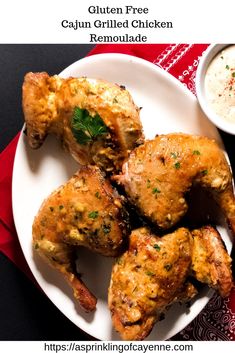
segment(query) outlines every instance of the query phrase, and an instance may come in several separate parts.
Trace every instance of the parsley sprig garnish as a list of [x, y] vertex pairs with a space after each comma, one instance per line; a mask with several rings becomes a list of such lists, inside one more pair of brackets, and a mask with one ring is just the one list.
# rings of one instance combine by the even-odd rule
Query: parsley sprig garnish
[[105, 134], [109, 131], [101, 118], [98, 114], [92, 117], [86, 109], [80, 109], [79, 107], [75, 107], [71, 122], [71, 129], [74, 136], [78, 143], [85, 145], [89, 142], [93, 141], [97, 136]]

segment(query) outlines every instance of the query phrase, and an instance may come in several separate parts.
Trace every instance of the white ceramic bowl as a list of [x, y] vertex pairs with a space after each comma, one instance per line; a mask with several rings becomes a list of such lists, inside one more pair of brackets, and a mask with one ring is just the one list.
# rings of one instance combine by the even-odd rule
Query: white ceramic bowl
[[214, 124], [220, 129], [228, 133], [235, 135], [235, 123], [233, 122], [227, 121], [223, 118], [217, 115], [210, 107], [206, 98], [205, 91], [205, 78], [206, 72], [213, 58], [226, 47], [230, 44], [214, 44], [209, 46], [203, 55], [201, 59], [197, 70], [196, 77], [196, 87], [197, 97], [200, 105], [203, 111], [210, 121]]

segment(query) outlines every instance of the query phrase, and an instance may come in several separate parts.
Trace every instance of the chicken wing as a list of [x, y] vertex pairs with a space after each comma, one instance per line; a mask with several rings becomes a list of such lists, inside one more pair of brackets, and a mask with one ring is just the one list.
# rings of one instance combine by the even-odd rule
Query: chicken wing
[[[134, 103], [130, 94], [124, 87], [101, 80], [93, 79], [89, 79], [85, 77], [64, 79], [58, 76], [49, 76], [46, 72], [40, 73], [30, 73], [26, 74], [23, 85], [23, 109], [25, 118], [27, 135], [29, 143], [32, 148], [37, 148], [41, 146], [47, 134], [51, 133], [56, 135], [61, 139], [63, 144], [77, 161], [83, 165], [91, 164], [95, 164], [107, 171], [119, 170], [123, 162], [134, 147], [143, 142], [142, 126], [140, 120], [139, 113], [139, 109]], [[80, 119], [76, 126], [77, 130], [73, 124], [73, 116], [75, 108], [80, 108]]]
[[47, 259], [52, 266], [60, 271], [66, 278], [74, 290], [74, 295], [79, 301], [82, 307], [89, 311], [95, 308], [96, 301], [82, 282], [77, 274], [75, 267], [75, 253], [77, 246], [84, 246], [98, 253], [108, 256], [113, 256], [118, 255], [122, 248], [123, 241], [129, 230], [127, 221], [128, 217], [123, 205], [123, 200], [118, 194], [104, 178], [98, 167], [91, 166], [89, 167], [83, 167], [65, 184], [52, 193], [43, 203], [34, 221], [33, 228], [33, 243], [34, 247], [43, 257]]
[[114, 326], [124, 340], [142, 340], [149, 334], [152, 329], [155, 322], [160, 319], [162, 314], [170, 304], [176, 300], [177, 296], [181, 297], [182, 291], [185, 292], [184, 285], [190, 269], [192, 250], [190, 232], [185, 228], [181, 228], [171, 234], [167, 235], [162, 238], [156, 237], [146, 228], [141, 228], [131, 232], [129, 250], [122, 255], [114, 266], [112, 273], [108, 300]]
[[208, 226], [191, 232], [185, 228], [181, 228], [170, 234], [160, 237], [155, 236], [148, 228], [141, 228], [131, 232], [129, 249], [117, 261], [113, 268], [109, 290], [109, 296], [108, 300], [114, 326], [124, 340], [142, 340], [149, 334], [153, 327], [155, 322], [159, 320], [172, 303], [177, 302], [188, 301], [196, 295], [197, 291], [193, 284], [188, 281], [188, 276], [194, 276], [200, 281], [218, 290], [221, 296], [229, 296], [232, 286], [231, 259], [225, 249], [219, 234], [214, 228]]
[[226, 250], [220, 235], [212, 226], [206, 226], [192, 231], [193, 243], [192, 259], [191, 272], [194, 277], [199, 281], [207, 284], [211, 287], [217, 290], [222, 297], [227, 297], [231, 291], [232, 285], [231, 258], [228, 254]]
[[189, 191], [193, 184], [198, 184], [211, 192], [224, 214], [235, 235], [235, 201], [232, 184], [232, 178], [230, 169], [223, 152], [214, 140], [201, 136], [196, 136], [179, 133], [173, 134], [161, 135], [152, 140], [146, 142], [134, 150], [131, 154], [128, 161], [123, 165], [123, 174], [113, 177], [117, 182], [123, 185], [132, 203], [136, 205], [141, 213], [162, 229], [168, 229], [177, 223], [185, 214], [188, 207], [185, 198], [185, 194]]

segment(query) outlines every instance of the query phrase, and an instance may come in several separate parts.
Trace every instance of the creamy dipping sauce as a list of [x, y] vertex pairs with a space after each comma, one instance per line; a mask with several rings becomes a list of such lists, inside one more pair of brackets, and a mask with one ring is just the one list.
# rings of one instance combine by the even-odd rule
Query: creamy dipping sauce
[[219, 116], [230, 122], [235, 122], [235, 44], [230, 46], [226, 47], [218, 54], [215, 57], [210, 64], [207, 70], [205, 78], [205, 96], [208, 102], [211, 109]]

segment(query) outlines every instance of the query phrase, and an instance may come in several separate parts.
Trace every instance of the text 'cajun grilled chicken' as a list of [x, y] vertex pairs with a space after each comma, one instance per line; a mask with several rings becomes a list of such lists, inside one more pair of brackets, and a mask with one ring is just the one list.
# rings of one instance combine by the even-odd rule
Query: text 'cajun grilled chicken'
[[160, 237], [154, 236], [148, 228], [141, 228], [133, 231], [130, 236], [129, 250], [124, 253], [113, 267], [108, 299], [114, 327], [124, 340], [142, 340], [150, 333], [156, 321], [160, 319], [162, 315], [172, 303], [188, 301], [194, 297], [198, 290], [186, 278], [190, 275], [218, 290], [223, 297], [229, 296], [232, 286], [231, 259], [225, 249], [219, 234], [214, 228], [207, 226], [192, 232], [185, 228], [181, 228], [170, 234]]
[[71, 78], [64, 79], [58, 76], [49, 76], [46, 72], [40, 73], [30, 73], [26, 74], [23, 85], [23, 109], [25, 118], [28, 140], [31, 147], [36, 148], [40, 147], [47, 135], [51, 133], [57, 135], [61, 140], [63, 144], [77, 161], [83, 165], [94, 164], [109, 172], [120, 170], [122, 163], [128, 156], [130, 151], [139, 144], [143, 142], [142, 126], [140, 120], [139, 113], [139, 109], [134, 103], [130, 94], [124, 87], [101, 80], [85, 78]]
[[123, 167], [123, 174], [113, 177], [117, 182], [123, 185], [128, 196], [133, 204], [136, 205], [139, 211], [156, 225], [163, 229], [168, 229], [177, 223], [185, 214], [188, 207], [185, 198], [185, 194], [189, 191], [193, 184], [199, 184], [200, 186], [209, 190], [220, 207], [232, 229], [235, 235], [235, 199], [232, 184], [232, 177], [230, 169], [223, 152], [216, 143], [215, 141], [202, 136], [197, 136], [178, 133], [174, 133], [166, 135], [161, 135], [152, 140], [147, 141], [132, 152], [128, 160]]
[[77, 246], [84, 246], [95, 252], [108, 256], [115, 256], [119, 254], [123, 244], [123, 241], [128, 232], [127, 214], [124, 208], [122, 199], [112, 187], [109, 182], [104, 179], [102, 174], [97, 167], [82, 167], [70, 180], [55, 191], [44, 201], [34, 221], [33, 228], [33, 241], [34, 247], [52, 266], [60, 271], [66, 278], [74, 290], [74, 294], [83, 308], [87, 311], [95, 310], [96, 300], [82, 282], [76, 272], [75, 265], [75, 253]]

